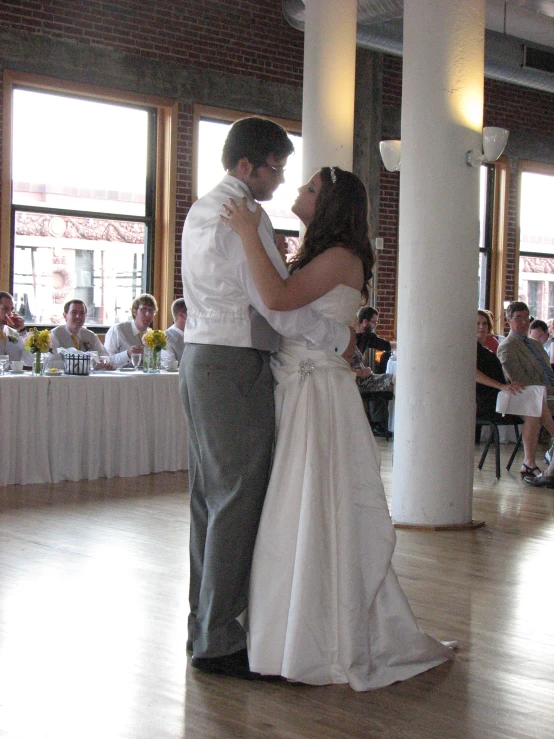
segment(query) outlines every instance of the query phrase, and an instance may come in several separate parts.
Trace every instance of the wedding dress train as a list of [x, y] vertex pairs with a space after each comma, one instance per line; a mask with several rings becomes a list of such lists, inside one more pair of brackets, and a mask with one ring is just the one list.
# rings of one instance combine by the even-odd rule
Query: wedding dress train
[[[369, 690], [411, 677], [452, 658], [452, 650], [420, 630], [391, 564], [396, 538], [381, 481], [379, 453], [366, 418], [353, 373], [341, 357], [308, 350], [301, 343], [285, 340], [272, 362], [276, 385], [277, 442], [272, 474], [264, 506], [252, 565], [249, 612], [249, 654], [251, 670], [311, 684], [348, 683], [357, 691]], [[360, 292], [341, 284], [312, 304], [316, 310], [350, 325], [360, 302]]]

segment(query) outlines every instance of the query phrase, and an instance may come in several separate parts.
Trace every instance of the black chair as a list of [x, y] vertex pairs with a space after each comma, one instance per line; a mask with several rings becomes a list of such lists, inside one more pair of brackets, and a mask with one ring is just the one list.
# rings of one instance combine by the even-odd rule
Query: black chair
[[496, 479], [501, 478], [500, 467], [500, 457], [499, 426], [513, 426], [515, 431], [516, 439], [516, 443], [513, 450], [506, 468], [509, 471], [517, 453], [521, 447], [522, 443], [522, 436], [518, 429], [518, 425], [522, 425], [523, 421], [520, 417], [511, 415], [505, 415], [507, 416], [495, 418], [478, 417], [476, 420], [476, 427], [479, 431], [484, 426], [488, 426], [490, 431], [488, 439], [486, 443], [477, 468], [481, 470], [491, 445], [494, 441], [496, 470]]

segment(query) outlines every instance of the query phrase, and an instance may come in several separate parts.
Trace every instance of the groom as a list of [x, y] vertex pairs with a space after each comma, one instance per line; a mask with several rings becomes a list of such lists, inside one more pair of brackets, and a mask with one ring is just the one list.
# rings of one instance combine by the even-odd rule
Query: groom
[[[188, 648], [193, 650], [192, 666], [200, 670], [250, 679], [243, 615], [247, 605], [250, 568], [258, 526], [269, 477], [275, 426], [272, 376], [269, 361], [270, 352], [277, 350], [280, 335], [303, 340], [310, 346], [349, 357], [354, 345], [353, 331], [318, 314], [309, 307], [287, 312], [269, 311], [260, 298], [248, 266], [240, 237], [221, 220], [224, 204], [245, 198], [253, 210], [257, 201], [268, 201], [284, 179], [284, 170], [293, 146], [284, 129], [266, 118], [243, 118], [232, 125], [223, 148], [222, 163], [227, 173], [219, 185], [193, 204], [185, 221], [182, 240], [182, 269], [184, 297], [188, 308], [184, 350], [180, 368], [180, 391], [188, 428], [189, 481], [191, 513]], [[258, 233], [271, 259], [283, 277], [288, 273], [275, 245], [275, 235], [268, 216], [263, 210]]]

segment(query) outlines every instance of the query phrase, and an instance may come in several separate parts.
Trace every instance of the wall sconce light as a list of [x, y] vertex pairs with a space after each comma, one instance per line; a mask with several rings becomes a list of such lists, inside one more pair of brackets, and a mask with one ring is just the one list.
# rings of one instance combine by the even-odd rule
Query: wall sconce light
[[509, 133], [507, 129], [496, 127], [484, 127], [482, 135], [483, 143], [483, 153], [477, 150], [468, 151], [466, 155], [466, 162], [468, 166], [478, 167], [485, 162], [494, 162], [500, 157], [506, 145], [508, 139]]
[[381, 141], [379, 147], [382, 160], [385, 167], [388, 171], [400, 171], [401, 149], [401, 140], [384, 140], [386, 141]]

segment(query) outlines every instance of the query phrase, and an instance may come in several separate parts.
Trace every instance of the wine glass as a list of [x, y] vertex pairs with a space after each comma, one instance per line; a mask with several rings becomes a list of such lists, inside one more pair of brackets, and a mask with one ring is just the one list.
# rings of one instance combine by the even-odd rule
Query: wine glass
[[90, 371], [94, 371], [96, 367], [99, 363], [99, 355], [98, 351], [89, 351], [90, 357]]
[[137, 369], [139, 365], [142, 358], [142, 355], [139, 353], [132, 353], [131, 356], [131, 361], [135, 370]]
[[1, 355], [0, 356], [0, 375], [4, 375], [5, 373], [5, 368], [9, 362], [11, 360], [10, 359], [9, 355], [3, 354]]

